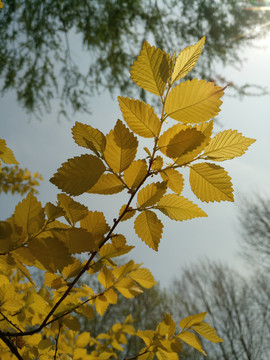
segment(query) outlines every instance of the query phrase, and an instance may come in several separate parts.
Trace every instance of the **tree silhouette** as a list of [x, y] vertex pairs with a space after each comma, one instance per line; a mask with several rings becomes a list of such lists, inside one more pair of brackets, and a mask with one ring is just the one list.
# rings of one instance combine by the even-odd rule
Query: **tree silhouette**
[[[127, 76], [129, 67], [145, 39], [168, 51], [175, 49], [181, 50], [186, 44], [196, 42], [205, 34], [207, 38], [204, 54], [197, 69], [191, 75], [226, 83], [231, 79], [224, 79], [215, 69], [215, 63], [229, 64], [240, 67], [242, 59], [241, 50], [253, 39], [264, 35], [268, 27], [264, 27], [258, 32], [254, 32], [254, 27], [269, 21], [269, 12], [262, 12], [245, 11], [248, 1], [225, 0], [227, 1], [197, 0], [183, 1], [166, 0], [162, 2], [138, 0], [104, 0], [94, 1], [46, 0], [41, 2], [37, 0], [8, 0], [0, 12], [0, 76], [2, 80], [1, 90], [2, 94], [11, 89], [15, 89], [19, 103], [28, 112], [41, 115], [45, 111], [50, 111], [56, 99], [59, 105], [59, 114], [67, 116], [72, 111], [90, 111], [89, 97], [105, 89], [129, 92], [131, 83]], [[241, 86], [235, 85], [237, 92], [242, 95], [248, 92], [249, 84]]]

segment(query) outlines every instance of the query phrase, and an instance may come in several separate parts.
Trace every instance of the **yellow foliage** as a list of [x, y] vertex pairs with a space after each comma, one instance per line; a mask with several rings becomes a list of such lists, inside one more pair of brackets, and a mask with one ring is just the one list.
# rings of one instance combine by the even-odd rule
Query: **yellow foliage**
[[[150, 105], [139, 100], [122, 97], [117, 98], [125, 125], [120, 119], [107, 135], [89, 125], [76, 122], [72, 129], [74, 141], [80, 146], [93, 152], [69, 159], [61, 165], [50, 181], [63, 192], [58, 194], [56, 204], [48, 202], [44, 207], [31, 192], [16, 206], [14, 213], [9, 219], [0, 222], [0, 328], [1, 332], [0, 359], [13, 359], [18, 358], [94, 360], [117, 358], [127, 342], [127, 335], [140, 337], [145, 343], [139, 354], [133, 354], [143, 360], [177, 360], [184, 342], [206, 355], [197, 334], [214, 343], [223, 341], [208, 323], [203, 322], [206, 313], [191, 315], [180, 321], [180, 332], [170, 314], [166, 314], [155, 330], [136, 331], [129, 315], [122, 324], [116, 323], [106, 332], [93, 337], [87, 332], [80, 332], [80, 323], [76, 315], [92, 320], [96, 312], [102, 317], [109, 306], [116, 304], [120, 295], [131, 298], [154, 286], [156, 282], [149, 270], [131, 260], [119, 266], [112, 259], [128, 253], [134, 248], [127, 244], [125, 236], [118, 233], [120, 221], [133, 221], [136, 234], [148, 246], [157, 252], [162, 237], [163, 225], [156, 213], [160, 212], [173, 220], [179, 221], [208, 216], [199, 206], [180, 195], [184, 187], [184, 180], [181, 169], [187, 166], [190, 170], [189, 183], [194, 194], [202, 201], [234, 201], [231, 179], [225, 169], [212, 162], [229, 160], [242, 155], [255, 140], [246, 137], [234, 130], [225, 130], [212, 137], [214, 118], [219, 112], [224, 89], [210, 82], [194, 79], [175, 84], [193, 69], [201, 53], [205, 40], [204, 36], [199, 42], [182, 50], [178, 56], [169, 54], [145, 42], [139, 55], [131, 67], [131, 78], [140, 87], [159, 97], [162, 110], [158, 115]], [[87, 207], [70, 197], [85, 194], [113, 195], [125, 190], [127, 199], [114, 213], [115, 218], [109, 223], [101, 211], [89, 211]], [[17, 187], [15, 172], [9, 177], [3, 170], [0, 185], [0, 191], [14, 190], [23, 193], [23, 188]], [[17, 164], [16, 159], [4, 140], [0, 140], [0, 160], [8, 164]], [[18, 184], [28, 181], [28, 189], [33, 190], [40, 175], [26, 172], [19, 175]], [[37, 286], [31, 277], [28, 265], [45, 271], [43, 286]], [[89, 276], [96, 275], [100, 291], [96, 292], [86, 284], [78, 285], [84, 274]], [[134, 134], [152, 141], [152, 146], [144, 147], [146, 157], [136, 158], [138, 148], [141, 143]], [[83, 260], [72, 255], [84, 253]], [[171, 119], [178, 121], [177, 125], [171, 125]], [[163, 126], [165, 121], [169, 124], [165, 132]]]

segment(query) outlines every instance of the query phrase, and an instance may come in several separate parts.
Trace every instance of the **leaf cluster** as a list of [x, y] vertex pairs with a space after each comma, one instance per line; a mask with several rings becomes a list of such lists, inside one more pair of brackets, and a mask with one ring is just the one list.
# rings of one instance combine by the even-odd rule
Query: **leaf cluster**
[[[151, 359], [155, 356], [159, 359], [177, 359], [182, 348], [181, 340], [205, 354], [195, 332], [214, 342], [222, 341], [211, 326], [203, 321], [206, 313], [197, 314], [181, 320], [179, 325], [182, 329], [179, 333], [171, 316], [166, 314], [155, 330], [135, 331], [130, 316], [121, 324], [114, 324], [108, 332], [92, 338], [88, 332], [79, 334], [80, 324], [76, 317], [77, 313], [91, 320], [95, 310], [101, 317], [110, 305], [116, 304], [120, 295], [129, 299], [154, 286], [155, 282], [150, 271], [131, 260], [120, 266], [113, 259], [131, 251], [133, 246], [128, 245], [125, 236], [117, 232], [117, 225], [134, 217], [134, 228], [139, 238], [157, 252], [162, 235], [163, 225], [158, 215], [163, 214], [173, 220], [179, 221], [208, 216], [200, 207], [181, 195], [185, 183], [180, 168], [189, 168], [189, 182], [193, 193], [202, 201], [233, 201], [233, 190], [230, 178], [224, 168], [215, 163], [241, 156], [254, 141], [233, 130], [226, 130], [212, 137], [213, 117], [219, 113], [224, 89], [206, 80], [182, 80], [195, 65], [201, 53], [205, 40], [204, 36], [199, 42], [172, 55], [145, 42], [130, 71], [132, 80], [140, 87], [158, 97], [161, 105], [160, 117], [151, 106], [139, 100], [122, 97], [118, 99], [124, 122], [118, 119], [112, 130], [106, 135], [89, 125], [77, 122], [72, 129], [73, 138], [78, 145], [87, 149], [88, 153], [66, 160], [50, 180], [63, 192], [57, 195], [57, 204], [47, 203], [44, 207], [31, 192], [16, 207], [14, 213], [8, 220], [0, 222], [0, 269], [3, 282], [0, 291], [0, 335], [5, 344], [1, 349], [4, 358], [9, 350], [19, 359], [39, 358], [44, 360], [69, 356], [75, 359], [111, 359], [127, 343], [126, 334], [139, 336], [146, 345], [135, 358]], [[113, 195], [124, 191], [128, 194], [128, 201], [119, 210], [112, 224], [108, 224], [103, 212], [93, 211], [72, 198], [83, 193]], [[83, 275], [91, 276], [95, 274], [102, 289], [97, 292], [88, 285], [76, 286]], [[29, 270], [29, 266], [44, 270], [44, 285], [38, 290]], [[149, 138], [152, 143], [151, 149], [145, 148], [146, 158], [137, 158], [138, 147], [142, 142], [142, 138]], [[164, 125], [173, 119], [178, 122], [164, 130]], [[87, 259], [83, 261], [79, 254], [85, 254]]]

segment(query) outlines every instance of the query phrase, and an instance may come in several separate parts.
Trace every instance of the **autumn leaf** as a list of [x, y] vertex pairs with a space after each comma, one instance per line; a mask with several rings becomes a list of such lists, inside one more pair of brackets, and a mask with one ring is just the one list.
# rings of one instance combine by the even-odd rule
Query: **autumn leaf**
[[161, 199], [155, 207], [173, 220], [179, 220], [179, 221], [191, 219], [198, 217], [205, 217], [207, 216], [204, 211], [200, 209], [197, 205], [193, 203], [189, 200], [183, 197], [176, 194], [169, 194], [162, 197]]
[[153, 108], [149, 104], [145, 104], [145, 103], [139, 100], [135, 100], [124, 97], [118, 97], [119, 103], [123, 117], [126, 122], [131, 130], [135, 133], [143, 137], [147, 138], [156, 137], [159, 133], [161, 124], [159, 119], [155, 113]]
[[70, 159], [62, 165], [50, 180], [54, 184], [60, 189], [65, 192], [71, 195], [79, 195], [85, 192], [91, 188], [98, 180], [105, 170], [105, 167], [103, 163], [98, 157], [91, 155], [86, 154]]
[[171, 78], [171, 83], [173, 83], [177, 81], [186, 76], [188, 72], [189, 72], [194, 68], [201, 53], [205, 42], [205, 37], [202, 37], [199, 42], [193, 45], [187, 47], [181, 51], [177, 57]]
[[191, 188], [195, 195], [202, 201], [208, 202], [219, 201], [234, 201], [232, 184], [231, 179], [227, 172], [221, 167], [217, 165], [208, 163], [199, 163], [194, 165], [190, 166], [190, 182]]
[[236, 130], [225, 130], [216, 135], [209, 143], [205, 149], [203, 154], [206, 160], [222, 161], [232, 159], [239, 156], [242, 156], [251, 144], [255, 142], [255, 139], [245, 137], [240, 133]]
[[168, 117], [170, 117], [185, 124], [192, 124], [199, 123], [210, 120], [217, 115], [220, 110], [220, 106], [223, 102], [219, 99], [223, 95], [223, 91], [221, 87], [214, 85], [214, 83], [203, 80], [194, 79], [181, 83], [172, 89], [167, 98], [165, 105], [165, 111]]
[[106, 138], [107, 142], [106, 147], [104, 152], [104, 156], [107, 163], [115, 172], [120, 173], [129, 167], [133, 161], [135, 157], [137, 150], [138, 142], [135, 136], [125, 126], [120, 120], [118, 120], [113, 130], [112, 129]]
[[171, 63], [170, 55], [166, 53], [166, 52], [149, 45], [149, 43], [145, 41], [142, 47], [142, 49], [139, 55], [131, 67], [130, 73], [132, 79], [137, 85], [146, 90], [159, 96], [163, 95], [166, 85], [170, 75], [171, 69], [172, 64]]
[[163, 225], [154, 212], [147, 210], [138, 215], [134, 223], [134, 227], [137, 234], [141, 239], [143, 241], [151, 248], [157, 251], [162, 234]]

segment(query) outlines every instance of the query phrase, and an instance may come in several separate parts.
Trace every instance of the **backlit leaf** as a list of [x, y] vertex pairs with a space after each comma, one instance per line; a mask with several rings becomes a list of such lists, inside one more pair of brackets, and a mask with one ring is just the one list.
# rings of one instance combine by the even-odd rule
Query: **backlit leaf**
[[93, 234], [100, 234], [105, 235], [110, 229], [109, 225], [106, 222], [105, 215], [101, 212], [94, 211], [96, 212], [89, 211], [87, 216], [80, 222], [81, 226], [89, 232]]
[[65, 192], [71, 195], [79, 195], [85, 192], [91, 188], [98, 180], [105, 170], [105, 167], [102, 161], [98, 157], [86, 154], [70, 159], [62, 165], [50, 180], [54, 184], [60, 189]]
[[194, 128], [188, 128], [185, 130], [183, 130], [178, 133], [172, 138], [167, 146], [166, 151], [166, 155], [170, 157], [171, 158], [176, 158], [180, 157], [189, 152], [195, 149], [199, 146], [200, 146], [203, 141], [205, 137], [203, 134]]
[[120, 248], [120, 247], [118, 248], [113, 245], [108, 243], [101, 247], [100, 251], [99, 252], [101, 258], [111, 258], [120, 256], [129, 252], [135, 247], [126, 245]]
[[189, 200], [181, 196], [174, 194], [169, 194], [164, 196], [161, 199], [155, 207], [173, 220], [179, 220], [179, 221], [191, 219], [198, 217], [205, 217], [207, 216], [204, 211], [201, 210], [197, 205], [193, 203]]
[[202, 322], [207, 314], [207, 312], [201, 312], [203, 313], [194, 314], [196, 315], [191, 315], [183, 319], [179, 322], [179, 325], [183, 330], [187, 328], [191, 328], [194, 325]]
[[160, 360], [178, 360], [179, 358], [177, 353], [173, 352], [169, 352], [163, 349], [159, 348], [155, 355], [156, 355], [157, 359]]
[[139, 160], [132, 162], [132, 163], [124, 172], [124, 178], [126, 185], [130, 188], [134, 188], [138, 187], [147, 174], [147, 170], [148, 170], [147, 164], [145, 160]]
[[207, 355], [203, 349], [201, 344], [199, 340], [196, 336], [196, 335], [190, 332], [186, 331], [178, 335], [179, 338], [190, 346], [201, 352], [202, 354], [206, 356]]
[[185, 76], [186, 76], [188, 72], [192, 70], [196, 64], [199, 57], [202, 51], [205, 41], [205, 37], [202, 37], [199, 41], [199, 42], [193, 45], [187, 47], [180, 52], [176, 59], [176, 60], [173, 72], [171, 78], [171, 83], [172, 83], [179, 80]]
[[22, 305], [19, 300], [16, 296], [15, 289], [13, 285], [14, 284], [7, 283], [9, 284], [1, 284], [0, 287], [0, 310], [3, 311], [7, 311], [14, 312], [19, 310], [22, 306]]
[[141, 239], [143, 241], [151, 248], [157, 251], [162, 234], [163, 225], [161, 221], [160, 221], [155, 213], [151, 211], [144, 211], [135, 219], [134, 226], [135, 230], [137, 234]]
[[154, 137], [159, 134], [161, 122], [155, 113], [153, 108], [149, 104], [145, 104], [145, 103], [139, 100], [135, 100], [124, 97], [118, 97], [119, 103], [123, 117], [126, 122], [131, 130], [135, 133], [143, 137], [148, 138]]
[[171, 62], [170, 55], [163, 51], [152, 46], [152, 47], [145, 41], [143, 45], [140, 53], [136, 60], [131, 67], [130, 73], [132, 79], [137, 85], [146, 90], [159, 96], [163, 95], [166, 85], [170, 75], [171, 69]]
[[110, 289], [106, 291], [106, 295], [107, 301], [111, 304], [115, 304], [117, 303], [118, 295], [117, 297], [117, 292], [115, 291], [112, 288]]
[[166, 183], [164, 182], [156, 182], [158, 183], [153, 183], [148, 185], [139, 191], [137, 198], [138, 205], [140, 208], [144, 208], [156, 204], [162, 197], [165, 193], [167, 189]]
[[[136, 211], [136, 210], [131, 209], [133, 208], [128, 208], [128, 209], [124, 215], [121, 219], [121, 221], [125, 221], [129, 219], [135, 215]], [[119, 217], [123, 212], [124, 211], [125, 211], [127, 205], [124, 204], [121, 208], [119, 213]]]
[[107, 142], [106, 147], [104, 152], [104, 156], [107, 163], [115, 172], [119, 173], [126, 169], [130, 166], [136, 155], [137, 150], [138, 142], [135, 136], [125, 126], [120, 120], [118, 120], [113, 130], [112, 129], [106, 138]]
[[90, 338], [90, 333], [88, 332], [84, 332], [80, 333], [75, 342], [75, 346], [79, 348], [83, 348], [87, 346], [90, 341], [91, 337]]
[[225, 130], [216, 135], [213, 139], [211, 139], [208, 145], [205, 149], [204, 154], [208, 160], [222, 161], [234, 158], [238, 156], [242, 156], [248, 148], [255, 140], [250, 138], [244, 137], [242, 134], [235, 130]]
[[210, 341], [214, 343], [223, 342], [223, 339], [222, 339], [217, 335], [216, 330], [206, 323], [201, 323], [197, 325], [195, 325], [191, 328], [197, 332], [197, 333], [205, 338]]
[[95, 152], [99, 152], [102, 153], [105, 149], [106, 141], [105, 137], [102, 132], [94, 128], [89, 125], [83, 124], [77, 121], [72, 129], [73, 138], [78, 145], [89, 149]]
[[212, 134], [213, 126], [213, 120], [210, 120], [212, 121], [202, 123], [194, 126], [192, 127], [194, 128], [202, 133], [205, 137], [201, 144], [196, 148], [190, 152], [187, 153], [183, 155], [179, 158], [174, 161], [179, 165], [186, 164], [193, 160], [194, 159], [202, 152], [209, 142], [210, 139]]
[[177, 170], [169, 168], [159, 173], [164, 181], [167, 181], [167, 186], [173, 191], [178, 194], [179, 194], [182, 192], [184, 185], [184, 179], [182, 175]]
[[48, 218], [48, 220], [53, 220], [57, 219], [57, 218], [65, 215], [65, 213], [62, 208], [53, 204], [49, 202], [47, 203], [46, 204], [44, 209]]
[[14, 222], [19, 226], [23, 228], [28, 235], [37, 233], [41, 229], [44, 224], [45, 220], [45, 215], [41, 204], [33, 194], [29, 193], [26, 198], [19, 202], [15, 209], [14, 216]]
[[82, 228], [70, 228], [70, 229], [58, 231], [52, 231], [52, 233], [56, 239], [62, 241], [67, 248], [69, 252], [69, 253], [73, 254], [92, 251], [97, 249], [97, 245], [96, 244], [95, 239], [91, 233]]
[[103, 316], [108, 307], [109, 304], [105, 295], [101, 295], [96, 298], [95, 303], [96, 310], [100, 316]]
[[64, 267], [73, 262], [73, 260], [63, 242], [54, 238], [47, 238], [45, 239], [35, 239], [28, 243], [28, 247], [31, 252], [36, 258], [44, 267], [47, 270], [53, 273], [57, 271], [57, 270], [62, 271]]
[[234, 201], [232, 184], [231, 179], [227, 172], [221, 167], [217, 165], [208, 163], [199, 163], [190, 167], [190, 182], [191, 188], [195, 195], [202, 201], [210, 202], [217, 201]]
[[153, 277], [153, 276], [149, 270], [145, 268], [140, 268], [136, 270], [129, 273], [129, 277], [133, 279], [143, 287], [148, 289], [153, 287], [156, 283]]
[[87, 215], [88, 211], [87, 207], [74, 200], [66, 194], [62, 193], [63, 194], [58, 194], [57, 197], [59, 202], [59, 206], [65, 211], [66, 215], [70, 221], [72, 225], [73, 225]]
[[0, 139], [0, 158], [4, 163], [9, 164], [19, 164], [15, 158], [13, 153], [11, 149], [9, 149], [6, 145], [6, 141], [2, 139]]
[[115, 278], [111, 270], [106, 267], [105, 267], [99, 272], [98, 276], [98, 280], [106, 289], [110, 287], [114, 284], [115, 280]]
[[102, 174], [96, 184], [87, 191], [88, 193], [101, 194], [106, 195], [115, 194], [120, 192], [125, 188], [121, 180], [114, 174], [109, 173], [107, 174]]
[[157, 156], [154, 160], [151, 166], [151, 169], [154, 170], [160, 170], [162, 168], [163, 164], [163, 158], [161, 156]]
[[123, 278], [117, 282], [114, 286], [123, 296], [127, 298], [131, 298], [141, 293], [143, 293], [143, 291], [136, 283], [133, 279], [127, 278]]
[[220, 99], [224, 92], [221, 87], [214, 85], [214, 83], [203, 80], [194, 79], [181, 83], [172, 89], [168, 96], [165, 106], [165, 111], [168, 116], [185, 124], [192, 123], [200, 123], [209, 120], [217, 115], [220, 110], [219, 106], [223, 103]]
[[81, 269], [82, 267], [82, 265], [80, 261], [76, 259], [73, 263], [67, 266], [63, 269], [62, 274], [65, 278], [65, 279], [69, 279], [77, 275]]

